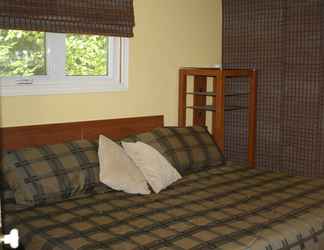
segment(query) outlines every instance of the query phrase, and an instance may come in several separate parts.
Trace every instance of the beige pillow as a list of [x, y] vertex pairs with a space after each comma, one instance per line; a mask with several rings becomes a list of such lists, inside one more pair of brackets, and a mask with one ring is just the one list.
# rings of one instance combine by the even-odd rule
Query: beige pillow
[[152, 147], [142, 142], [131, 143], [121, 142], [124, 148], [128, 155], [132, 158], [136, 165], [142, 172], [155, 193], [158, 193], [179, 179], [181, 179], [181, 176], [178, 172], [158, 151]]
[[151, 194], [147, 184], [146, 180], [141, 171], [137, 168], [135, 164], [127, 155], [123, 148], [121, 147], [113, 141], [102, 135], [100, 135], [99, 140], [99, 147], [98, 151], [99, 161], [99, 177], [100, 181], [113, 189], [135, 194]]

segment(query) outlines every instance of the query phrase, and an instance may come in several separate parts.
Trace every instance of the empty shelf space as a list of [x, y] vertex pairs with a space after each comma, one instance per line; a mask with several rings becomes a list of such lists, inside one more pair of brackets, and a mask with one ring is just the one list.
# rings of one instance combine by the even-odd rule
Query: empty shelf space
[[[187, 108], [196, 110], [209, 111], [216, 111], [216, 110], [213, 105], [206, 105], [202, 106], [187, 106]], [[229, 106], [225, 106], [224, 109], [226, 111], [232, 111], [244, 109], [247, 109], [247, 107], [242, 106], [230, 105]]]

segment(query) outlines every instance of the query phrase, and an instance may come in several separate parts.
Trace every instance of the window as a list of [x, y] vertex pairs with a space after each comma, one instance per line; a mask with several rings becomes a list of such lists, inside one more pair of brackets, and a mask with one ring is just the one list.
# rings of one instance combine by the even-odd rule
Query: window
[[26, 95], [49, 94], [88, 92], [110, 91], [127, 89], [128, 61], [128, 42], [127, 38], [109, 37], [94, 35], [65, 34], [28, 31], [6, 30], [0, 30], [0, 85], [1, 95], [5, 96], [16, 95]]

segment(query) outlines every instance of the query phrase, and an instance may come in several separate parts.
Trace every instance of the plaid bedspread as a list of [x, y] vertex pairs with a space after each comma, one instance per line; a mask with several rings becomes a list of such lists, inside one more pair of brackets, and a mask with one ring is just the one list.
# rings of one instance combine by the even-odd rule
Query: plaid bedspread
[[6, 212], [4, 220], [6, 230], [15, 227], [19, 228], [22, 242], [27, 250], [74, 249], [87, 250], [110, 249], [198, 249], [239, 250], [275, 250], [282, 249], [324, 250], [324, 180], [293, 177], [284, 174], [246, 168], [232, 164], [216, 168], [209, 168], [205, 171], [197, 172], [187, 176], [159, 194], [155, 194], [144, 196], [127, 194], [104, 188], [93, 195], [69, 200], [51, 205], [16, 211], [10, 204], [5, 207]]

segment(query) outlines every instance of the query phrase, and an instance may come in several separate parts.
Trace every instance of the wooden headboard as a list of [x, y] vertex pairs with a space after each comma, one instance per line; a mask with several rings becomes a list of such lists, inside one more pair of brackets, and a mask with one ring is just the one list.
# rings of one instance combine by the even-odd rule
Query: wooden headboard
[[154, 128], [163, 126], [164, 124], [162, 115], [156, 116], [138, 117], [128, 118], [90, 121], [53, 124], [27, 126], [3, 128], [0, 128], [1, 149], [15, 149], [46, 144], [50, 144], [61, 143], [65, 141], [83, 139], [97, 139], [101, 133], [113, 139], [120, 139], [129, 135], [137, 133], [146, 132]]

